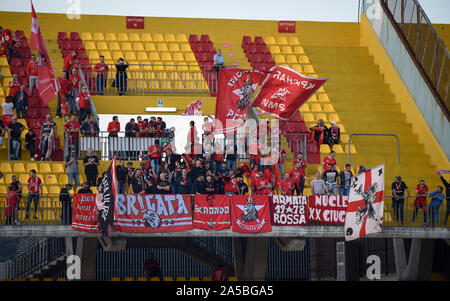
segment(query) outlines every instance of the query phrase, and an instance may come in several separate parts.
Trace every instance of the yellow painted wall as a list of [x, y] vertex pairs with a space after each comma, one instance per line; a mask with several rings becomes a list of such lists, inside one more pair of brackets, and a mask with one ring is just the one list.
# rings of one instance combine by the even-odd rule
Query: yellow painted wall
[[360, 45], [369, 49], [369, 54], [373, 55], [375, 63], [379, 66], [381, 74], [383, 74], [386, 82], [390, 85], [392, 91], [395, 95], [396, 101], [401, 104], [401, 111], [406, 114], [408, 123], [411, 123], [413, 132], [418, 134], [419, 143], [424, 144], [426, 154], [430, 155], [431, 159], [431, 163], [441, 169], [449, 169], [450, 163], [427, 123], [397, 71], [391, 61], [389, 56], [382, 45], [366, 16], [363, 13], [361, 16]]
[[440, 38], [444, 43], [447, 49], [449, 49], [450, 43], [450, 24], [433, 24], [433, 26]]

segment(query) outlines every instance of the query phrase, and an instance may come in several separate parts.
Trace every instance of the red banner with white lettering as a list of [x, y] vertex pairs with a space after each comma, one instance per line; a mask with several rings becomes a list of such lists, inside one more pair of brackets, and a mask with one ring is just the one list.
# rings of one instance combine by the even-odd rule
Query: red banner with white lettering
[[270, 217], [270, 210], [269, 197], [266, 195], [233, 195], [231, 198], [231, 208], [232, 230], [233, 232], [248, 233], [254, 233], [271, 232], [272, 228]]
[[298, 72], [287, 67], [279, 66], [273, 66], [270, 70], [266, 77], [251, 106], [256, 107], [269, 114], [284, 120], [289, 120], [292, 116], [328, 79], [324, 79], [308, 77], [303, 75]]
[[230, 68], [224, 68], [220, 70], [218, 82], [218, 91], [216, 100], [215, 117], [215, 122], [214, 127], [216, 133], [227, 133], [234, 132], [245, 123], [247, 116], [247, 111], [254, 92], [263, 81], [266, 73], [261, 71]]
[[171, 232], [193, 230], [190, 195], [158, 195], [126, 194], [124, 195], [117, 195], [116, 200], [118, 217], [113, 226], [114, 231], [129, 232]]
[[356, 176], [351, 179], [348, 205], [345, 223], [345, 238], [347, 242], [372, 233], [382, 232], [382, 227], [384, 208], [384, 164], [382, 164]]
[[99, 228], [98, 213], [96, 207], [96, 194], [73, 194], [73, 204], [72, 225], [72, 229], [85, 232], [102, 232]]
[[331, 224], [343, 225], [345, 222], [346, 212], [348, 204], [348, 196], [340, 196], [314, 195], [310, 195], [309, 198], [309, 210], [308, 217], [309, 221], [315, 221], [324, 223]]
[[43, 101], [46, 105], [54, 98], [58, 90], [56, 81], [54, 75], [50, 60], [40, 28], [36, 14], [32, 3], [31, 1], [32, 11], [32, 23], [30, 37], [30, 48], [37, 51], [38, 67], [38, 86], [39, 94]]
[[127, 16], [126, 19], [126, 28], [129, 29], [144, 29], [144, 17], [139, 17]]
[[295, 33], [296, 31], [296, 22], [294, 21], [278, 21], [278, 32], [281, 33]]
[[272, 197], [271, 208], [272, 225], [287, 226], [296, 226], [307, 225], [308, 223], [307, 209], [308, 205], [308, 196], [293, 196], [275, 195]]
[[219, 230], [228, 229], [231, 227], [230, 212], [230, 195], [200, 195], [198, 194], [194, 196], [194, 228], [198, 229], [207, 230]]

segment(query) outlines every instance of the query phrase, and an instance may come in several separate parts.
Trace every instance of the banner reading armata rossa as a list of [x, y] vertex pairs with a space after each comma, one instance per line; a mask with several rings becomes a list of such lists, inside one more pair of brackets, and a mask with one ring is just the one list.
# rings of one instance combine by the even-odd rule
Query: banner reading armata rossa
[[123, 195], [118, 195], [116, 200], [118, 217], [114, 224], [114, 231], [131, 232], [166, 232], [185, 231], [193, 229], [191, 209], [190, 195], [156, 195], [127, 194]]
[[294, 196], [274, 195], [272, 198], [271, 214], [272, 220], [272, 225], [289, 226], [307, 225], [308, 221], [307, 211], [308, 203], [308, 196]]

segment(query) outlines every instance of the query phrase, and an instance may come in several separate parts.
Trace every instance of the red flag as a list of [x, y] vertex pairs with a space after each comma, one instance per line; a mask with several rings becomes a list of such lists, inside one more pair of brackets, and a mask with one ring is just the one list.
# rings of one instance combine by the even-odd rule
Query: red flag
[[194, 197], [194, 228], [198, 229], [209, 230], [218, 230], [229, 229], [231, 225], [230, 218], [230, 195], [204, 195], [196, 194]]
[[202, 100], [197, 100], [193, 102], [186, 107], [185, 113], [183, 113], [183, 116], [201, 116], [202, 114], [201, 105], [205, 102]]
[[289, 120], [292, 116], [328, 79], [324, 79], [314, 78], [305, 76], [296, 71], [286, 67], [278, 66], [274, 66], [270, 70], [265, 79], [260, 90], [251, 105], [260, 109], [268, 114], [276, 116], [281, 119], [285, 120]]
[[232, 230], [233, 232], [252, 233], [271, 232], [272, 230], [270, 215], [269, 197], [266, 195], [233, 195], [231, 199], [231, 208]]
[[46, 105], [53, 99], [56, 94], [58, 90], [56, 81], [54, 77], [53, 71], [43, 37], [42, 36], [36, 13], [35, 12], [33, 4], [31, 0], [30, 0], [32, 9], [32, 22], [30, 38], [30, 48], [36, 50], [38, 53], [37, 57], [38, 59], [38, 89], [41, 97], [43, 101]]
[[266, 73], [261, 71], [229, 68], [221, 70], [219, 74], [218, 91], [216, 100], [215, 117], [215, 123], [214, 127], [216, 133], [226, 133], [235, 132], [239, 127], [245, 123], [247, 115], [247, 110], [254, 92], [262, 82]]

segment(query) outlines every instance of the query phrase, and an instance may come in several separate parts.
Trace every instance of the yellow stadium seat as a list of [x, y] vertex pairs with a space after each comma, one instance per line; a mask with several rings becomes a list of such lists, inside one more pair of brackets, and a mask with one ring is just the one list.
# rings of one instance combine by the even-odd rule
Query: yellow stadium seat
[[117, 38], [115, 33], [106, 33], [105, 38], [106, 41], [117, 41]]
[[167, 52], [168, 50], [167, 44], [165, 43], [158, 43], [157, 46], [157, 50], [161, 52]]
[[292, 69], [293, 69], [299, 72], [300, 73], [302, 73], [303, 72], [300, 64], [294, 64], [292, 65]]
[[286, 61], [284, 55], [278, 54], [280, 55], [276, 55], [275, 58], [275, 62], [278, 64], [286, 63]]
[[150, 281], [160, 281], [162, 280], [158, 277], [152, 277], [151, 276]]
[[180, 276], [176, 278], [176, 281], [186, 281], [186, 278], [182, 276]]
[[156, 42], [164, 42], [164, 38], [162, 34], [158, 33], [154, 34], [153, 35], [153, 41]]
[[24, 189], [27, 185], [27, 183], [29, 176], [29, 174], [21, 174], [17, 177], [19, 177], [19, 181], [24, 184], [22, 186]]
[[287, 55], [287, 54], [291, 54], [293, 53], [291, 47], [289, 46], [283, 46], [281, 49], [281, 53]]
[[303, 69], [305, 73], [315, 73], [314, 69], [312, 65], [304, 65]]
[[298, 63], [297, 58], [295, 55], [288, 55], [287, 58], [287, 63], [292, 64], [296, 64]]
[[120, 45], [118, 42], [114, 41], [112, 42], [110, 42], [109, 45], [109, 50], [114, 51], [119, 51], [121, 50]]
[[8, 187], [5, 185], [1, 185], [0, 188], [0, 194], [4, 194], [8, 193]]
[[237, 277], [235, 276], [229, 276], [228, 279], [228, 281], [238, 281]]
[[330, 153], [330, 149], [328, 145], [326, 144], [321, 144], [320, 149], [320, 153], [323, 154], [328, 154]]
[[277, 44], [277, 42], [275, 38], [271, 36], [267, 37], [264, 40], [264, 41], [266, 44], [267, 45], [273, 45]]
[[88, 53], [88, 57], [91, 61], [93, 60], [97, 60], [99, 59], [99, 55], [98, 51], [89, 51]]
[[[18, 174], [19, 173], [27, 173], [24, 163], [20, 162], [16, 162], [18, 163], [14, 163], [13, 168], [13, 172]], [[0, 166], [0, 169], [5, 173], [10, 172], [12, 171], [7, 171], [7, 170], [2, 168], [2, 166]]]
[[314, 112], [323, 112], [322, 108], [320, 104], [321, 103], [313, 103], [311, 107], [311, 111]]
[[144, 42], [151, 42], [153, 41], [152, 37], [150, 33], [143, 33], [141, 37], [141, 40]]
[[134, 278], [132, 277], [126, 277], [125, 276], [124, 281], [134, 281]]
[[111, 281], [121, 281], [120, 277], [113, 277], [112, 276]]
[[27, 173], [31, 171], [31, 169], [32, 169], [36, 170], [37, 174], [39, 171], [38, 167], [36, 163], [27, 163], [26, 168]]
[[112, 56], [114, 61], [116, 61], [120, 58], [124, 58], [126, 61], [126, 59], [121, 51], [114, 51], [113, 53], [112, 51]]
[[339, 129], [340, 127], [340, 132], [342, 133], [346, 133], [346, 131], [344, 126], [341, 122], [341, 124], [338, 124]]
[[192, 281], [200, 281], [199, 277], [195, 276], [192, 276], [192, 278], [191, 276], [189, 280]]
[[310, 62], [307, 56], [305, 55], [299, 55], [298, 60], [300, 64], [310, 64]]
[[306, 122], [314, 122], [316, 121], [313, 114], [311, 113], [307, 113], [303, 115], [303, 120]]
[[[356, 154], [357, 152], [355, 146], [352, 144], [350, 144], [350, 153], [352, 154]], [[349, 154], [348, 153], [348, 145], [346, 145], [345, 149], [345, 153]]]
[[180, 50], [183, 52], [192, 52], [192, 50], [189, 44], [187, 43], [183, 43], [182, 45], [181, 43]]
[[182, 54], [183, 53], [177, 52], [175, 53], [173, 53], [173, 61], [178, 62], [184, 62], [185, 60]]
[[137, 52], [137, 59], [140, 61], [148, 61], [149, 59], [146, 52]]
[[336, 112], [332, 104], [325, 104], [324, 107], [324, 112], [332, 113]]
[[101, 42], [97, 42], [97, 50], [103, 51], [101, 50], [107, 50], [109, 49], [107, 43], [103, 41], [99, 41]]
[[173, 61], [171, 54], [168, 52], [163, 52], [161, 55], [161, 59], [163, 62], [172, 61]]
[[174, 34], [168, 33], [166, 35], [165, 33], [164, 40], [167, 42], [171, 43], [176, 42], [176, 40]]
[[211, 277], [210, 276], [206, 276], [202, 278], [202, 281], [212, 281]]
[[302, 46], [295, 46], [294, 49], [294, 54], [298, 55], [302, 55], [305, 54], [304, 50]]
[[318, 113], [317, 115], [316, 113], [316, 118], [317, 120], [321, 119], [325, 122], [326, 122], [328, 121], [327, 116], [326, 114], [322, 113]]
[[182, 43], [186, 43], [188, 42], [187, 38], [185, 34], [177, 34], [176, 39], [177, 42]]
[[58, 196], [61, 190], [59, 187], [60, 186], [50, 186], [49, 191], [50, 194], [58, 194]]
[[93, 34], [93, 40], [98, 41], [104, 41], [105, 39], [104, 35], [102, 34], [104, 33], [98, 32], [97, 32]]
[[336, 154], [343, 154], [345, 153], [341, 145], [339, 144], [337, 144], [333, 146], [333, 152], [334, 150]]
[[341, 142], [347, 144], [349, 139], [349, 135], [347, 134], [341, 134], [340, 137]]
[[51, 167], [49, 163], [41, 163], [39, 169], [40, 173], [44, 173], [46, 174], [48, 173], [52, 173]]
[[151, 42], [147, 43], [144, 44], [145, 51], [151, 52], [153, 51], [157, 51], [155, 44]]
[[124, 53], [126, 60], [127, 60], [131, 63], [130, 61], [137, 61], [137, 56], [136, 58], [135, 52], [131, 51], [126, 52]]
[[89, 41], [93, 40], [92, 36], [90, 32], [83, 32], [81, 35], [81, 39], [84, 41]]
[[68, 178], [66, 174], [60, 174], [58, 181], [60, 184], [61, 185], [67, 185], [68, 183]]
[[123, 42], [121, 45], [122, 52], [123, 51], [133, 51], [133, 49], [130, 42]]
[[139, 277], [138, 276], [137, 281], [147, 281], [147, 278], [145, 277]]
[[56, 174], [61, 173], [65, 173], [65, 171], [63, 163], [54, 163], [50, 166], [52, 167], [52, 172]]
[[338, 114], [334, 113], [331, 113], [329, 116], [329, 120], [332, 121], [334, 120], [335, 121], [339, 123], [340, 122], [341, 122], [339, 117]]
[[130, 35], [130, 39], [128, 39], [132, 42], [140, 42], [141, 40], [141, 39], [138, 33], [131, 33]]
[[11, 164], [7, 162], [4, 162], [0, 163], [0, 168], [1, 172], [5, 174], [6, 173], [12, 173], [12, 171]]
[[281, 51], [279, 47], [280, 46], [274, 45], [270, 47], [270, 51], [272, 55], [281, 54]]
[[278, 44], [281, 45], [287, 45], [288, 43], [288, 41], [286, 37], [282, 36], [283, 37], [278, 37], [277, 40]]
[[139, 51], [145, 51], [144, 45], [140, 42], [136, 42], [138, 43], [133, 43], [133, 50], [138, 52]]
[[92, 41], [86, 41], [84, 44], [84, 46], [87, 51], [92, 50], [96, 50], [97, 48], [94, 42]]
[[173, 281], [173, 278], [169, 276], [167, 276], [162, 279], [165, 281]]
[[328, 103], [330, 102], [329, 98], [327, 94], [318, 94], [318, 96], [319, 102]]
[[122, 42], [127, 41], [129, 41], [128, 35], [125, 33], [118, 33], [117, 37], [118, 41]]
[[298, 45], [300, 44], [298, 38], [296, 37], [291, 37], [288, 39], [288, 43], [291, 45]]
[[152, 61], [161, 61], [161, 59], [158, 53], [156, 52], [151, 52], [149, 56], [149, 60]]
[[170, 45], [169, 43], [169, 51], [172, 52], [180, 52], [180, 49], [179, 44], [175, 43], [171, 43]]
[[185, 58], [186, 61], [189, 62], [197, 62], [197, 61], [193, 53], [186, 53]]

